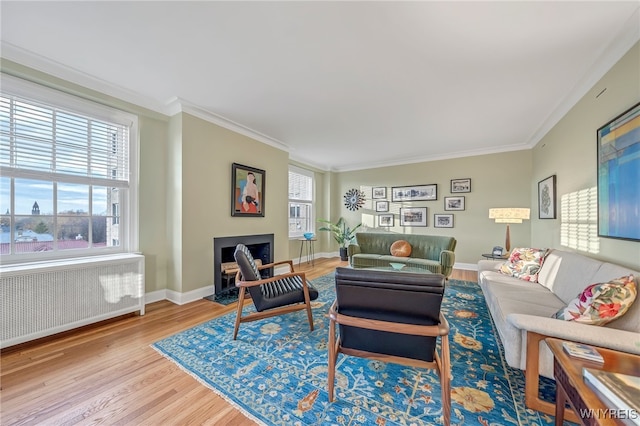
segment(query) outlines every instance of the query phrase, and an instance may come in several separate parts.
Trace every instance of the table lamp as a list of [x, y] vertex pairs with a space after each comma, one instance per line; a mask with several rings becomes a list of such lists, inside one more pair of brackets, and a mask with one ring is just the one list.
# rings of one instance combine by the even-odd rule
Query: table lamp
[[530, 220], [530, 208], [491, 208], [489, 211], [489, 218], [495, 220], [495, 223], [507, 223], [505, 246], [506, 253], [510, 253], [510, 235], [509, 224], [514, 223], [521, 223], [525, 220]]

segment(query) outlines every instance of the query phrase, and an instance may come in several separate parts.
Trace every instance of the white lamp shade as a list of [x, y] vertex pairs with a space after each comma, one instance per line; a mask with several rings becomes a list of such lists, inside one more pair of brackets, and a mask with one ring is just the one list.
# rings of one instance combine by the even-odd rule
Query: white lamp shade
[[494, 219], [496, 223], [522, 223], [523, 220], [530, 220], [530, 208], [493, 208], [489, 210], [489, 218]]

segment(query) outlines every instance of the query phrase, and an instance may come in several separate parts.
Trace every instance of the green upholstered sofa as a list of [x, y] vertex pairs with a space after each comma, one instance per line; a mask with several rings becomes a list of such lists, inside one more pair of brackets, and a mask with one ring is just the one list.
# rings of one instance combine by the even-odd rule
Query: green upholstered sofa
[[[356, 241], [348, 246], [348, 252], [350, 265], [355, 268], [380, 267], [386, 267], [391, 262], [403, 263], [409, 266], [428, 270], [434, 273], [442, 274], [447, 278], [451, 275], [455, 259], [454, 251], [456, 246], [456, 241], [454, 237], [426, 235], [387, 233], [367, 232], [358, 232], [355, 237]], [[391, 245], [398, 240], [408, 241], [412, 249], [409, 257], [399, 257], [391, 255]]]

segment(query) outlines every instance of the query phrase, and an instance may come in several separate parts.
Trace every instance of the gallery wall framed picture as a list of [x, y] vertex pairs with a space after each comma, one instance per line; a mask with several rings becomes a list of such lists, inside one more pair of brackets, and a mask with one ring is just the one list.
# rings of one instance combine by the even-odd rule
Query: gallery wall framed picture
[[372, 199], [386, 199], [387, 195], [386, 194], [386, 187], [375, 187], [373, 188], [372, 189]]
[[539, 219], [556, 219], [556, 175], [552, 175], [542, 180], [538, 183], [538, 207]]
[[381, 227], [393, 227], [394, 225], [394, 215], [392, 214], [382, 214], [378, 215], [378, 226]]
[[463, 179], [452, 179], [450, 182], [450, 193], [467, 193], [471, 192], [471, 178], [465, 178]]
[[386, 201], [376, 201], [375, 204], [375, 211], [378, 212], [388, 212], [389, 210], [389, 202], [385, 200]]
[[430, 184], [428, 185], [418, 185], [406, 186], [392, 187], [392, 202], [413, 201], [422, 201], [437, 200], [437, 184]]
[[265, 182], [266, 174], [264, 170], [235, 163], [232, 164], [231, 187], [231, 216], [242, 217], [264, 217], [265, 195]]
[[444, 207], [445, 211], [461, 211], [465, 210], [465, 196], [452, 196], [450, 197], [444, 197]]
[[433, 226], [437, 228], [453, 228], [454, 226], [454, 215], [452, 214], [434, 214], [434, 222]]
[[408, 207], [406, 208], [400, 208], [400, 226], [427, 227], [427, 207]]

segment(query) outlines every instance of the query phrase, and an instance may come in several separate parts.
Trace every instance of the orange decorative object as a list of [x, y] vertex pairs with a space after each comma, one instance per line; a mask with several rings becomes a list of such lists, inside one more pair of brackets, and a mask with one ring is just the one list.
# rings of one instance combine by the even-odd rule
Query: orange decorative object
[[403, 240], [399, 240], [394, 242], [391, 246], [390, 251], [391, 255], [398, 257], [409, 257], [412, 250], [411, 245], [407, 241]]

